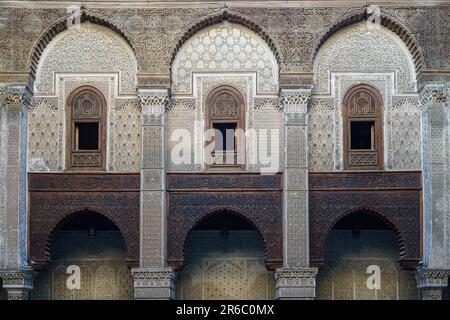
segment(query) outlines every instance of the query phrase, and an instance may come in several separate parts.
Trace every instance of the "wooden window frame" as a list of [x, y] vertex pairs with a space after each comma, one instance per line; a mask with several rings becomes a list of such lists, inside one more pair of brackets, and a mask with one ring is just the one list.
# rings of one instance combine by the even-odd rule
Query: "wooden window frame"
[[[360, 171], [369, 170], [384, 170], [384, 156], [383, 133], [383, 101], [381, 95], [377, 89], [367, 84], [359, 84], [349, 89], [346, 93], [343, 100], [343, 146], [344, 170]], [[374, 142], [375, 146], [374, 150], [364, 149], [351, 149], [351, 122], [357, 122], [355, 121], [366, 122], [375, 122]], [[367, 94], [373, 99], [375, 108], [375, 113], [370, 115], [350, 115], [350, 102], [355, 95], [363, 92]], [[360, 164], [352, 163], [353, 158], [359, 158], [363, 159], [364, 157], [369, 158], [376, 159], [376, 164]]]
[[[214, 124], [219, 123], [236, 123], [236, 130], [239, 129], [245, 130], [245, 101], [239, 90], [229, 85], [222, 85], [211, 90], [206, 96], [205, 103], [206, 129], [212, 129]], [[223, 93], [227, 93], [231, 95], [238, 104], [239, 110], [238, 117], [227, 119], [211, 119], [211, 108], [212, 104], [217, 97]], [[206, 170], [229, 171], [240, 171], [245, 170], [245, 163], [239, 164], [211, 164], [205, 163]], [[244, 162], [245, 160], [245, 137], [241, 139], [237, 139], [235, 148], [238, 149], [244, 150]]]
[[[106, 165], [106, 141], [107, 119], [107, 105], [106, 100], [102, 92], [98, 89], [92, 86], [84, 85], [73, 90], [67, 99], [66, 114], [66, 163], [66, 167], [68, 171], [105, 171]], [[75, 150], [75, 123], [88, 123], [93, 122], [98, 123], [98, 150]], [[74, 118], [73, 115], [74, 101], [82, 93], [89, 93], [95, 95], [100, 104], [99, 109], [101, 114], [97, 117], [87, 118]], [[74, 156], [99, 157], [99, 163], [95, 165], [74, 165]]]

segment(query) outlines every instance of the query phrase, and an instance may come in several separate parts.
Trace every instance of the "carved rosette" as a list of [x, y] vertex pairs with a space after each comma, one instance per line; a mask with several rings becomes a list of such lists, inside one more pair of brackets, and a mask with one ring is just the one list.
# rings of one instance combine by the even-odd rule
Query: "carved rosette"
[[316, 276], [318, 272], [318, 268], [301, 268], [297, 269], [285, 268], [277, 269], [275, 273], [276, 287], [276, 299], [313, 299], [315, 296]]
[[135, 299], [140, 300], [140, 299], [151, 300], [155, 299], [160, 300], [168, 299], [170, 300], [175, 299], [175, 273], [172, 268], [140, 268], [136, 269], [132, 269], [132, 274], [134, 278], [134, 289]]

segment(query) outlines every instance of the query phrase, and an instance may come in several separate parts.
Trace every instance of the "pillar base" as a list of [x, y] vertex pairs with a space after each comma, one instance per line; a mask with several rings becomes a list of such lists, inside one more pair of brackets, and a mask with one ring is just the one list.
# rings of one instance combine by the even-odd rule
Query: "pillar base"
[[316, 277], [318, 270], [317, 268], [278, 268], [275, 273], [276, 284], [275, 295], [277, 300], [311, 300], [315, 298]]
[[450, 270], [438, 269], [425, 268], [421, 267], [422, 268], [418, 268], [415, 276], [420, 293], [420, 300], [442, 300], [442, 291], [448, 284], [448, 279], [450, 275]]
[[36, 272], [25, 270], [0, 270], [0, 277], [3, 282], [3, 288], [6, 289], [8, 296], [8, 300], [29, 300], [29, 293], [33, 288], [33, 280]]
[[170, 300], [175, 299], [175, 271], [171, 268], [139, 268], [135, 269], [132, 269], [132, 274], [134, 278], [134, 298], [137, 300]]

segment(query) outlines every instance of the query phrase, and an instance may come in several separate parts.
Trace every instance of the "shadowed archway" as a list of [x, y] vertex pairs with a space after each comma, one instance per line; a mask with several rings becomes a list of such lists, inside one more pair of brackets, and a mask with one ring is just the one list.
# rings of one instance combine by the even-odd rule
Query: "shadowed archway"
[[265, 252], [264, 242], [260, 234], [255, 227], [249, 220], [235, 212], [226, 209], [214, 212], [201, 219], [189, 233], [184, 248], [184, 264], [177, 277], [177, 299], [272, 299], [274, 295], [274, 276], [272, 271], [267, 270], [264, 260]]
[[[328, 233], [324, 250], [325, 260], [319, 271], [317, 282], [317, 299], [350, 300], [380, 300], [417, 299], [417, 290], [413, 270], [406, 270], [401, 267], [398, 261], [402, 247], [401, 237], [389, 221], [373, 211], [365, 209], [360, 209], [345, 215], [336, 222]], [[374, 282], [369, 279], [374, 279], [380, 287], [373, 287]], [[352, 273], [352, 277], [347, 276]]]
[[133, 282], [130, 270], [127, 265], [127, 248], [122, 233], [114, 222], [104, 215], [88, 210], [81, 210], [73, 213], [62, 220], [52, 232], [51, 242], [49, 242], [49, 254], [52, 260], [47, 269], [40, 272], [35, 281], [35, 289], [32, 293], [32, 298], [37, 299], [74, 300], [105, 299], [133, 299]]

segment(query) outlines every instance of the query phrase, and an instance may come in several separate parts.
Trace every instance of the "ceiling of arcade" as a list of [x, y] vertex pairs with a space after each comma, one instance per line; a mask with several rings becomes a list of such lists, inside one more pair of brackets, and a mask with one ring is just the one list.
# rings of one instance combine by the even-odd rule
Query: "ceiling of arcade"
[[[168, 81], [174, 52], [180, 41], [190, 28], [209, 16], [220, 14], [222, 7], [210, 8], [206, 7], [196, 8], [160, 8], [143, 10], [127, 8], [91, 8], [88, 4], [87, 14], [107, 21], [119, 29], [129, 41], [136, 53], [139, 73], [153, 75], [152, 81], [164, 84]], [[338, 24], [342, 19], [361, 12], [361, 7], [346, 8], [342, 7], [316, 8], [265, 8], [241, 7], [230, 7], [228, 10], [254, 23], [264, 31], [278, 50], [282, 73], [291, 73], [308, 74], [312, 72], [313, 58], [320, 41], [334, 25]], [[33, 46], [47, 29], [68, 15], [65, 8], [5, 8], [0, 9], [0, 30], [4, 36], [0, 38], [0, 64], [1, 82], [6, 82], [12, 73], [28, 73], [30, 66], [30, 58], [33, 51]], [[388, 6], [380, 9], [384, 15], [391, 17], [411, 31], [422, 51], [426, 69], [450, 69], [450, 46], [447, 36], [449, 32], [450, 7], [441, 6], [414, 8]]]

